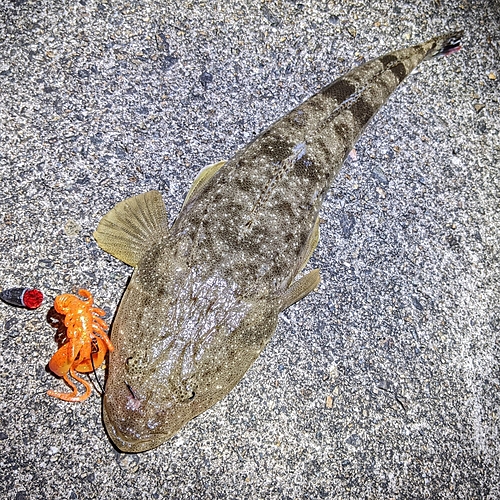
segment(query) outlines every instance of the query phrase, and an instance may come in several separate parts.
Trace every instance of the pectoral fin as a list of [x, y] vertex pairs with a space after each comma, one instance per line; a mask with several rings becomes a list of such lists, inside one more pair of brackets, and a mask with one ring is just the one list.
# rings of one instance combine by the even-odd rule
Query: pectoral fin
[[132, 197], [120, 202], [102, 218], [96, 230], [93, 234], [100, 248], [126, 263], [135, 267], [148, 248], [168, 232], [168, 223], [166, 209], [160, 193], [156, 191], [151, 191]]
[[289, 306], [303, 298], [315, 289], [318, 285], [320, 281], [320, 273], [319, 269], [315, 269], [291, 284], [289, 288], [280, 296], [280, 312], [289, 307]]
[[192, 197], [202, 190], [205, 185], [226, 162], [225, 160], [221, 161], [203, 168], [198, 174], [193, 183], [186, 197], [182, 209], [187, 204]]

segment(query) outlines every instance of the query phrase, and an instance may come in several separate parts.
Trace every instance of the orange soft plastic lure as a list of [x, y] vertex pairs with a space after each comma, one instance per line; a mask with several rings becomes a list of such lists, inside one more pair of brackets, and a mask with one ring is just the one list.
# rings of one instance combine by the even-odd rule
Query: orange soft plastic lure
[[[74, 402], [81, 402], [87, 399], [91, 392], [91, 385], [76, 374], [78, 373], [89, 373], [101, 365], [109, 349], [110, 353], [114, 348], [106, 333], [108, 326], [102, 318], [106, 314], [103, 310], [93, 306], [93, 295], [87, 290], [81, 289], [77, 292], [83, 299], [71, 294], [63, 294], [56, 297], [54, 303], [55, 310], [60, 314], [65, 316], [64, 323], [67, 329], [65, 342], [52, 357], [48, 365], [50, 370], [56, 375], [62, 377], [67, 384], [74, 390], [70, 393], [62, 393], [50, 390], [46, 394], [65, 401]], [[86, 391], [82, 394], [78, 394], [78, 389], [69, 376], [84, 386]]]

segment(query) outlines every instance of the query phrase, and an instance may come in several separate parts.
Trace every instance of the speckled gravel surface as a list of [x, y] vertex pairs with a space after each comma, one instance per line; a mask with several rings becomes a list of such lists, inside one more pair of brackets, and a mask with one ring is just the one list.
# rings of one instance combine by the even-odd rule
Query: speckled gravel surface
[[[40, 310], [28, 311], [0, 304], [0, 497], [8, 499], [72, 499], [229, 498], [500, 499], [499, 381], [500, 281], [500, 139], [499, 64], [500, 2], [471, 0], [350, 2], [264, 1], [171, 2], [164, 0], [2, 0], [0, 14], [0, 287], [37, 286], [48, 296]], [[120, 455], [111, 445], [102, 426], [100, 400], [96, 392], [83, 404], [66, 403], [48, 397], [45, 390], [65, 388], [45, 367], [57, 345], [46, 315], [55, 295], [88, 287], [111, 319], [132, 270], [99, 250], [91, 235], [101, 216], [120, 199], [152, 189], [161, 189], [173, 220], [199, 168], [230, 156], [269, 124], [335, 78], [360, 62], [458, 27], [465, 28], [464, 49], [451, 57], [425, 63], [398, 91], [366, 131], [334, 185], [323, 209], [322, 240], [309, 266], [322, 268], [320, 289], [286, 311], [270, 344], [233, 392], [159, 448], [139, 455]]]

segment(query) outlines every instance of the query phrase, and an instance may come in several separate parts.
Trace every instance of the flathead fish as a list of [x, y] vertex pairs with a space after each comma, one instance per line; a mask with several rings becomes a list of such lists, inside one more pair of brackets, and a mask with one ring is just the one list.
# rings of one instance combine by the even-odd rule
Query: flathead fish
[[100, 222], [94, 235], [101, 248], [135, 268], [116, 315], [111, 336], [115, 349], [110, 355], [108, 379], [105, 388], [103, 416], [107, 431], [117, 447], [126, 452], [140, 452], [154, 448], [170, 438], [186, 423], [213, 405], [231, 391], [265, 347], [276, 328], [279, 313], [314, 290], [320, 281], [319, 269], [315, 269], [298, 278], [319, 240], [319, 212], [324, 198], [344, 160], [367, 124], [396, 88], [421, 61], [458, 50], [461, 33], [452, 33], [409, 48], [396, 51], [365, 63], [338, 79], [276, 122], [227, 162], [221, 162], [203, 169], [196, 179], [175, 222], [170, 227], [160, 192], [153, 191], [119, 202]]

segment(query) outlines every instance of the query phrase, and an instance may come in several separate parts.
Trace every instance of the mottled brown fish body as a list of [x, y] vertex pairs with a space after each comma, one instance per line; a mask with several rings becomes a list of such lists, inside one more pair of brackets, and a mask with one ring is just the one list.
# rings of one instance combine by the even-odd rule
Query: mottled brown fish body
[[319, 282], [319, 270], [314, 270], [299, 279], [295, 279], [309, 259], [318, 241], [318, 216], [322, 201], [348, 153], [370, 120], [404, 78], [424, 59], [457, 50], [460, 33], [435, 39], [370, 61], [343, 76], [275, 123], [230, 160], [207, 168], [196, 180], [175, 223], [169, 229], [160, 193], [152, 192], [121, 202], [103, 218], [94, 236], [102, 248], [136, 268], [118, 310], [111, 337], [116, 350], [111, 354], [104, 401], [104, 422], [113, 442], [123, 451], [136, 452], [148, 450], [167, 440], [187, 422], [225, 396], [242, 377], [266, 345], [275, 330], [279, 312], [311, 292]]

